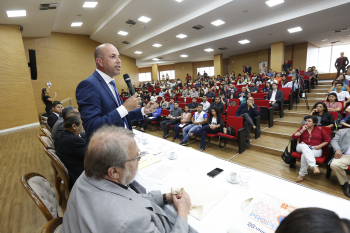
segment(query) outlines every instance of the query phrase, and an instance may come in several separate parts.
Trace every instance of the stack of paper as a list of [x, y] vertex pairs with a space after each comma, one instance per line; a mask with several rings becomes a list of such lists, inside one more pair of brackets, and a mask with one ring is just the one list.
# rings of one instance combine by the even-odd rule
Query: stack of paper
[[147, 154], [147, 155], [142, 157], [139, 163], [138, 168], [140, 170], [151, 165], [161, 161], [162, 159], [153, 155], [154, 154]]

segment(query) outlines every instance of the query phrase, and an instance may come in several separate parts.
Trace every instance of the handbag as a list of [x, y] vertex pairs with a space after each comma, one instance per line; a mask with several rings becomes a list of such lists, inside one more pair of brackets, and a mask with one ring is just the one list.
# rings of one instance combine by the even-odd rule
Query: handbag
[[228, 126], [230, 127], [227, 127], [227, 134], [231, 136], [235, 136], [236, 138], [236, 134], [234, 128], [232, 126]]
[[282, 155], [281, 157], [283, 161], [287, 164], [290, 164], [292, 160], [291, 152], [289, 152], [288, 148], [290, 144], [291, 141], [289, 141], [289, 143], [285, 149], [285, 150]]

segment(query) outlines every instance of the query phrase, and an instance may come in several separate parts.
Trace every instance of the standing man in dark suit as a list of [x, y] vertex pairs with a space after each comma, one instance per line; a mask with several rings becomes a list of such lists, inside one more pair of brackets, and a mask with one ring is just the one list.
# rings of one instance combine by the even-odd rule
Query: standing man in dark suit
[[153, 112], [154, 102], [150, 101], [146, 107], [140, 108], [141, 98], [137, 97], [137, 93], [130, 97], [124, 103], [118, 92], [114, 78], [121, 73], [121, 62], [120, 55], [116, 47], [110, 44], [102, 44], [96, 48], [94, 55], [95, 58], [96, 68], [95, 72], [89, 77], [81, 82], [79, 84], [76, 90], [76, 97], [86, 133], [86, 142], [88, 142], [93, 131], [106, 124], [132, 129], [132, 121], [138, 121], [143, 119], [146, 114]]
[[245, 68], [245, 73], [249, 73], [249, 75], [251, 75], [251, 71], [252, 69], [249, 65], [249, 64], [248, 62]]
[[52, 105], [52, 112], [49, 116], [47, 122], [50, 128], [53, 129], [54, 126], [56, 122], [59, 118], [62, 112], [62, 106], [61, 102], [57, 101], [54, 101]]
[[85, 140], [78, 135], [84, 131], [83, 125], [80, 117], [80, 113], [76, 112], [72, 112], [67, 115], [64, 121], [64, 126], [66, 130], [61, 134], [61, 138], [57, 144], [56, 153], [62, 162], [66, 167], [68, 171], [70, 182], [69, 186], [72, 188], [75, 182], [84, 170], [84, 160], [86, 147]]
[[335, 64], [335, 66], [337, 70], [337, 78], [339, 77], [340, 71], [341, 69], [344, 74], [345, 72], [345, 68], [349, 63], [349, 61], [347, 57], [344, 57], [344, 52], [341, 52], [341, 57], [337, 58]]
[[278, 85], [277, 83], [273, 83], [272, 86], [273, 90], [268, 93], [267, 98], [270, 102], [270, 106], [272, 106], [274, 112], [279, 106], [278, 103], [275, 102], [279, 101], [283, 101], [284, 99], [283, 92], [277, 89]]

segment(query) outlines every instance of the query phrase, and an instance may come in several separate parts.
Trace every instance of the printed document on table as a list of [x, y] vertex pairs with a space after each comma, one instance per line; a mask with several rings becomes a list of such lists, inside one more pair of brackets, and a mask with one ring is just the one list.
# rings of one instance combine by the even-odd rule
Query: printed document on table
[[163, 184], [168, 177], [174, 172], [178, 169], [175, 167], [164, 164], [154, 170], [145, 175], [146, 178], [151, 180], [160, 184]]
[[180, 169], [185, 171], [197, 165], [206, 159], [202, 158], [204, 157], [198, 156], [190, 156], [192, 157], [181, 158], [183, 159], [175, 160], [172, 164], [172, 165], [178, 167]]

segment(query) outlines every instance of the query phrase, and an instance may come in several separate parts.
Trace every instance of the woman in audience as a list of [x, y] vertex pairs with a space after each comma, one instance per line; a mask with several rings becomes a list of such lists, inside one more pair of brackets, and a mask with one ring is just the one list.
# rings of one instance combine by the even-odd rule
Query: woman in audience
[[[182, 127], [183, 129], [190, 121], [192, 117], [192, 115], [191, 113], [188, 105], [187, 104], [184, 108], [184, 111], [181, 117], [180, 123], [176, 124], [173, 126], [174, 132], [175, 133], [173, 138], [172, 141], [179, 140], [180, 140], [180, 136], [179, 133]], [[181, 128], [180, 125], [183, 125]]]
[[252, 82], [252, 80], [250, 76], [247, 76], [246, 83], [247, 84], [251, 84]]
[[254, 103], [254, 99], [253, 97], [249, 97], [246, 103], [242, 103], [237, 110], [235, 116], [244, 118], [243, 119], [243, 124], [245, 125], [246, 141], [246, 146], [250, 146], [250, 129], [252, 128], [255, 130], [260, 132], [260, 129], [257, 128], [252, 120], [256, 118], [255, 117], [259, 116], [259, 113], [258, 108]]
[[265, 85], [265, 86], [262, 90], [262, 94], [263, 92], [266, 96], [271, 90], [272, 92], [272, 88], [270, 82], [266, 82]]
[[[332, 82], [332, 86], [328, 91], [328, 93], [332, 91], [336, 91], [335, 85], [339, 82], [339, 80], [335, 80]], [[350, 89], [348, 85], [344, 84], [343, 83], [342, 91], [346, 91], [350, 92]]]
[[243, 86], [241, 90], [241, 92], [239, 92], [237, 96], [238, 96], [238, 99], [240, 99], [241, 103], [245, 97], [246, 99], [247, 93], [248, 95], [247, 88], [248, 87]]
[[221, 102], [226, 106], [228, 106], [228, 98], [227, 100], [225, 92], [221, 92], [220, 94]]
[[205, 125], [200, 128], [194, 132], [189, 134], [191, 136], [197, 136], [201, 134], [201, 142], [200, 146], [201, 152], [205, 150], [205, 142], [206, 136], [208, 133], [211, 134], [217, 134], [218, 132], [222, 132], [223, 123], [222, 118], [220, 115], [220, 110], [216, 107], [212, 107], [214, 108], [211, 108], [207, 122], [207, 125]]
[[263, 84], [263, 79], [262, 81], [261, 75], [257, 75], [257, 78], [255, 79], [255, 83], [257, 86], [261, 84]]
[[157, 118], [161, 113], [162, 108], [160, 108], [158, 103], [155, 103], [155, 108], [151, 115], [150, 113], [148, 116], [145, 120], [140, 121], [139, 126], [139, 130], [143, 132], [145, 131], [149, 123], [151, 123], [153, 121], [157, 121]]
[[338, 101], [337, 95], [334, 93], [329, 93], [328, 95], [325, 103], [329, 112], [336, 112], [340, 113], [340, 112], [342, 109], [342, 103]]
[[266, 73], [267, 69], [267, 66], [266, 68], [265, 63], [263, 63], [261, 67], [260, 68], [259, 74], [260, 73]]
[[202, 89], [200, 89], [199, 98], [203, 98], [203, 97], [205, 94], [204, 90]]
[[350, 233], [350, 221], [344, 218], [340, 219], [338, 215], [332, 211], [324, 209], [318, 208], [300, 208], [295, 210], [286, 217], [280, 224], [275, 232], [276, 233]]
[[230, 78], [235, 79], [235, 72], [233, 71], [232, 70]]
[[304, 117], [305, 123], [296, 133], [292, 135], [293, 140], [298, 140], [300, 137], [300, 140], [296, 148], [297, 152], [302, 154], [301, 157], [301, 167], [299, 172], [299, 176], [297, 177], [296, 182], [302, 182], [307, 173], [308, 166], [313, 169], [314, 174], [320, 173], [316, 163], [315, 157], [322, 157], [322, 148], [328, 144], [332, 140], [322, 127], [316, 126], [318, 120], [316, 116], [309, 115], [309, 116]]
[[334, 118], [332, 114], [328, 112], [328, 109], [326, 104], [322, 102], [317, 102], [313, 107], [310, 113], [310, 115], [316, 116], [320, 116], [321, 118], [321, 126], [332, 127], [334, 127]]
[[245, 85], [246, 83], [246, 81], [244, 77], [242, 76], [241, 76], [237, 83], [237, 85]]
[[247, 94], [245, 98], [244, 97], [241, 103], [246, 103], [247, 102], [247, 98], [248, 100], [251, 96], [252, 98], [252, 93], [251, 92], [247, 92]]
[[288, 82], [288, 81], [286, 76], [282, 76], [282, 78], [281, 82], [282, 86], [286, 85]]
[[42, 91], [42, 99], [45, 105], [46, 105], [45, 110], [48, 115], [49, 115], [51, 110], [52, 110], [52, 104], [55, 100], [57, 96], [57, 94], [55, 91], [54, 96], [52, 99], [49, 95], [50, 92], [48, 88], [43, 88]]
[[167, 109], [169, 104], [166, 100], [165, 97], [162, 97], [162, 99], [160, 103], [161, 108], [166, 109]]
[[151, 97], [151, 101], [155, 101], [153, 102], [157, 101], [157, 97], [156, 92], [153, 92], [153, 96]]

